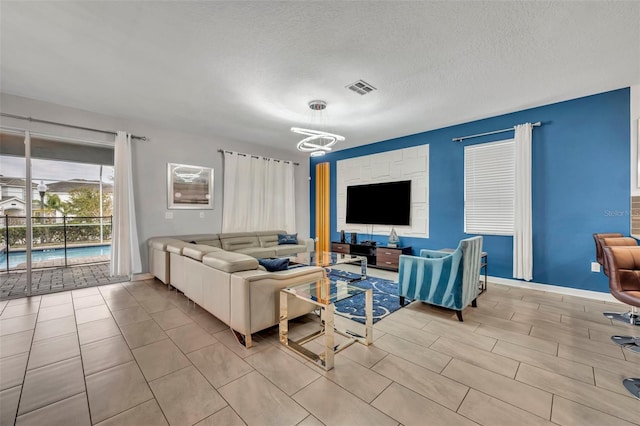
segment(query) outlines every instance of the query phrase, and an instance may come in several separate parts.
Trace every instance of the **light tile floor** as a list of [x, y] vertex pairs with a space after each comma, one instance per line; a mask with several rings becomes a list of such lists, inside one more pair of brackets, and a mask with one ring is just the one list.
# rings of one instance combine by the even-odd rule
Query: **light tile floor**
[[[494, 285], [478, 299], [479, 308], [464, 310], [465, 323], [459, 323], [452, 312], [415, 302], [379, 322], [374, 328], [374, 343], [371, 347], [355, 344], [336, 356], [336, 368], [327, 373], [279, 345], [277, 327], [255, 335], [255, 347], [247, 349], [239, 345], [226, 325], [156, 280], [116, 284], [0, 302], [0, 425], [195, 425], [475, 425], [623, 425], [640, 424], [640, 402], [627, 394], [620, 381], [627, 376], [640, 376], [640, 356], [617, 347], [608, 338], [613, 334], [638, 334], [640, 329], [609, 321], [601, 315], [604, 310], [622, 311], [624, 306], [526, 289]], [[315, 324], [304, 320], [295, 322], [290, 333], [302, 333]], [[395, 275], [371, 269], [369, 273], [393, 279]], [[308, 345], [319, 349], [317, 341]]]

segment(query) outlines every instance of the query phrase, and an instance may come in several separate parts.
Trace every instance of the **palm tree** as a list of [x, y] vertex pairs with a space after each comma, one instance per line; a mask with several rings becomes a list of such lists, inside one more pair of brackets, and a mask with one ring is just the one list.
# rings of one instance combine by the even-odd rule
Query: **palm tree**
[[68, 216], [72, 213], [74, 209], [72, 205], [68, 203], [62, 202], [58, 209], [59, 212], [63, 214], [63, 216]]
[[73, 210], [72, 205], [61, 200], [58, 194], [49, 194], [45, 203], [45, 207], [59, 212], [64, 216], [68, 216]]
[[63, 204], [58, 194], [49, 194], [47, 198], [47, 200], [44, 204], [44, 207], [54, 210], [59, 211], [61, 205]]

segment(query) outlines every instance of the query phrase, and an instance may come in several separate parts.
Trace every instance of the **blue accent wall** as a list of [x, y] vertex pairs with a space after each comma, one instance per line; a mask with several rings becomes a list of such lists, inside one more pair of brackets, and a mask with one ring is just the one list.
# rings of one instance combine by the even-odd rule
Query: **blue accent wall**
[[[617, 90], [476, 121], [331, 153], [320, 158], [311, 158], [311, 235], [315, 236], [315, 164], [329, 161], [331, 170], [331, 241], [339, 241], [339, 232], [336, 228], [336, 162], [344, 159], [426, 144], [430, 145], [429, 172], [429, 214], [430, 220], [429, 239], [400, 237], [402, 246], [412, 246], [414, 253], [424, 248], [456, 247], [460, 239], [468, 237], [463, 231], [464, 146], [512, 138], [513, 132], [476, 138], [454, 143], [452, 138], [512, 127], [517, 124], [541, 121], [543, 125], [533, 129], [532, 175], [533, 195], [533, 282], [543, 283], [608, 293], [608, 282], [604, 274], [590, 272], [590, 262], [595, 261], [594, 232], [620, 232], [626, 235], [630, 234], [630, 88]], [[512, 279], [512, 237], [498, 236], [484, 236], [483, 250], [488, 252], [489, 275]], [[388, 236], [374, 236], [378, 244], [386, 244]]]

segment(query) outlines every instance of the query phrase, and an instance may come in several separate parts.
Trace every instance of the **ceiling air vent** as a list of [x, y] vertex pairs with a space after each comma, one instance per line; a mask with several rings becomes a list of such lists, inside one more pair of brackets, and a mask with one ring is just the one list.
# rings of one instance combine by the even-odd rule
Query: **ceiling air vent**
[[359, 80], [355, 82], [346, 86], [348, 89], [353, 91], [361, 95], [364, 95], [369, 93], [377, 89], [368, 83], [362, 80]]

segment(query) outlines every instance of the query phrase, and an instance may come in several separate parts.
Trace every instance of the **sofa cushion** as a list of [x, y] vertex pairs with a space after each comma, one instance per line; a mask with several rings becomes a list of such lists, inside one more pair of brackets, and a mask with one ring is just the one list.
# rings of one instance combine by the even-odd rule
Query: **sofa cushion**
[[287, 233], [284, 231], [262, 231], [256, 233], [260, 242], [261, 247], [272, 247], [278, 245], [278, 234], [282, 234]]
[[241, 249], [249, 248], [254, 247], [260, 247], [260, 243], [256, 234], [254, 233], [231, 233], [229, 234], [221, 234], [220, 239], [223, 249], [229, 251], [237, 251]]
[[159, 250], [164, 251], [166, 250], [167, 244], [178, 240], [174, 239], [176, 238], [166, 237], [153, 237], [148, 240], [148, 246], [155, 249]]
[[182, 253], [183, 255], [202, 262], [203, 257], [208, 253], [214, 252], [218, 252], [222, 251], [222, 249], [205, 245], [197, 244], [189, 244], [182, 249]]
[[296, 234], [278, 234], [278, 243], [279, 245], [292, 244], [298, 244], [297, 236], [297, 232]]
[[253, 247], [242, 249], [237, 250], [234, 252], [245, 254], [253, 257], [260, 258], [276, 257], [276, 252], [277, 246], [267, 248], [257, 247]]
[[223, 250], [211, 252], [203, 256], [202, 260], [203, 264], [225, 272], [231, 273], [249, 270], [254, 270], [258, 268], [259, 264], [257, 259], [253, 257], [239, 253], [224, 251]]
[[177, 254], [182, 255], [184, 247], [188, 247], [192, 244], [182, 241], [178, 240], [173, 240], [167, 244], [166, 249], [168, 252]]
[[276, 248], [276, 256], [280, 257], [281, 256], [286, 256], [295, 254], [299, 253], [303, 253], [307, 251], [307, 247], [304, 245], [292, 245], [286, 244], [288, 245], [281, 245]]
[[221, 248], [221, 244], [219, 238], [217, 234], [196, 234], [192, 235], [186, 235], [178, 238], [184, 241], [187, 241], [193, 244], [199, 244], [211, 246]]
[[219, 239], [218, 238], [218, 234], [188, 234], [186, 235], [182, 235], [172, 236], [172, 238], [177, 239], [184, 241], [195, 241], [199, 243], [202, 241]]
[[204, 240], [198, 241], [198, 244], [206, 245], [218, 248], [221, 248], [221, 243], [219, 239], [217, 238], [215, 239]]
[[289, 263], [289, 258], [263, 259], [259, 258], [258, 261], [260, 265], [264, 266], [267, 271], [271, 272], [280, 271], [288, 269]]

